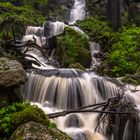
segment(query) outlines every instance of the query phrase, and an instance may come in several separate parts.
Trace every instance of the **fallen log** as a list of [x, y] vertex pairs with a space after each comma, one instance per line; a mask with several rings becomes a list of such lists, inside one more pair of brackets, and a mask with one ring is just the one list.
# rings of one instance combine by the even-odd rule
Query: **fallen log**
[[[48, 114], [48, 117], [51, 119], [67, 115], [73, 113], [97, 113], [101, 114], [101, 116], [105, 114], [110, 114], [114, 115], [118, 114], [123, 115], [123, 114], [132, 115], [136, 115], [137, 113], [136, 109], [134, 107], [136, 106], [134, 105], [128, 100], [127, 105], [128, 103], [129, 109], [125, 108], [123, 109], [125, 110], [121, 110], [120, 107], [123, 107], [124, 105], [122, 101], [122, 100], [127, 97], [125, 97], [124, 94], [119, 95], [119, 93], [117, 96], [110, 98], [106, 101], [101, 103], [95, 104], [90, 105], [86, 106], [71, 110], [64, 111], [50, 114]], [[117, 109], [117, 108], [119, 105], [119, 109]]]

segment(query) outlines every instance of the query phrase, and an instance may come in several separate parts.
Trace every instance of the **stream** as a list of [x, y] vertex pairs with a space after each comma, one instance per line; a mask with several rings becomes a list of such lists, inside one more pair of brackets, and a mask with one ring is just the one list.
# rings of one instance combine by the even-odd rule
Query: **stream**
[[[32, 66], [47, 74], [39, 74], [33, 71], [27, 73], [28, 77], [28, 81], [21, 88], [21, 93], [24, 99], [29, 99], [32, 103], [37, 105], [47, 113], [54, 113], [59, 112], [65, 110], [69, 110], [76, 109], [80, 107], [86, 106], [103, 102], [112, 97], [115, 96], [119, 88], [116, 84], [108, 80], [108, 78], [98, 76], [93, 72], [86, 72], [74, 69], [68, 69], [62, 68], [60, 69], [50, 65], [47, 65], [46, 62], [47, 60], [43, 58], [40, 52], [34, 49], [27, 52], [28, 54], [32, 55], [38, 59], [42, 64], [41, 66], [34, 65]], [[99, 115], [98, 113], [72, 113], [72, 114], [61, 117], [56, 118], [52, 120], [56, 123], [58, 128], [69, 135], [75, 140], [129, 140], [130, 136], [130, 132], [134, 125], [129, 121], [123, 126], [125, 130], [122, 130], [122, 134], [121, 138], [116, 139], [114, 135], [109, 136], [105, 136], [103, 133], [95, 132], [95, 129], [98, 123], [98, 119]], [[77, 27], [73, 25], [78, 20], [82, 20], [86, 17], [85, 4], [86, 6], [85, 0], [75, 0], [74, 3], [72, 10], [71, 8], [70, 20], [68, 21], [69, 25], [67, 25], [60, 21], [52, 22], [51, 21], [44, 24], [43, 23], [43, 27], [35, 27], [29, 26], [26, 31], [26, 35], [22, 38], [25, 41], [33, 38], [33, 35], [36, 39], [36, 43], [42, 47], [45, 43], [46, 39], [43, 35], [46, 30], [44, 30], [46, 26], [50, 26], [50, 31], [48, 31], [47, 38], [58, 35], [63, 33], [65, 27], [70, 25], [73, 29], [80, 33], [84, 35], [83, 31]], [[96, 71], [96, 67], [100, 64], [100, 57], [97, 55], [101, 52], [99, 44], [93, 42], [89, 42], [91, 50], [92, 58], [92, 64], [91, 69]], [[140, 98], [139, 92], [134, 93], [136, 94], [132, 94], [130, 89], [126, 91], [126, 98], [132, 100], [137, 105], [137, 109], [139, 110]], [[135, 140], [139, 140], [140, 136], [138, 133]], [[138, 122], [137, 130], [140, 130], [140, 126]]]

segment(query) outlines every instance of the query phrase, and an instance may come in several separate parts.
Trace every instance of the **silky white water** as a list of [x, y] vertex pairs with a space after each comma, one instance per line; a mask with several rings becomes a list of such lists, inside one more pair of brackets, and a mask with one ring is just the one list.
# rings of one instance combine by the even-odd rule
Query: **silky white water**
[[74, 0], [74, 4], [72, 9], [71, 12], [70, 17], [69, 24], [73, 24], [78, 20], [83, 20], [84, 19], [86, 14], [85, 9], [85, 7], [86, 3], [85, 5], [85, 0]]
[[[58, 112], [63, 110], [67, 110], [76, 109], [80, 107], [97, 103], [104, 101], [107, 98], [112, 97], [115, 93], [117, 89], [117, 87], [113, 84], [112, 83], [105, 80], [104, 79], [93, 74], [89, 75], [88, 73], [84, 73], [79, 76], [78, 75], [75, 71], [67, 69], [62, 69], [57, 70], [61, 73], [62, 76], [67, 70], [67, 76], [62, 77], [58, 75], [58, 76], [53, 75], [48, 77], [32, 73], [28, 75], [28, 80], [25, 85], [21, 87], [21, 92], [25, 100], [26, 99], [30, 100], [35, 103], [36, 103], [47, 113], [51, 113]], [[98, 114], [92, 113], [79, 113], [77, 114], [71, 114], [64, 117], [60, 117], [54, 120], [57, 125], [59, 129], [69, 134], [75, 140], [83, 139], [84, 140], [105, 140], [106, 138], [98, 133], [96, 132], [95, 134], [94, 130], [97, 124], [97, 118]], [[78, 76], [76, 77], [71, 75], [75, 74]], [[71, 73], [69, 77], [69, 75], [70, 71]]]
[[[45, 74], [43, 76], [40, 71], [40, 73], [28, 73], [28, 81], [21, 87], [21, 91], [23, 98], [32, 101], [33, 104], [37, 104], [41, 108], [47, 113], [53, 113], [65, 110], [69, 110], [76, 109], [80, 107], [98, 103], [102, 102], [118, 93], [118, 87], [114, 84], [108, 80], [106, 80], [110, 78], [103, 78], [98, 76], [93, 73], [81, 72], [71, 69], [59, 69], [46, 65], [46, 59], [43, 58], [41, 53], [33, 49], [28, 52], [28, 54], [32, 55], [43, 64], [39, 67], [34, 65], [34, 67], [43, 70]], [[75, 140], [138, 140], [140, 139], [139, 135], [133, 139], [131, 138], [133, 134], [130, 132], [134, 131], [133, 128], [136, 124], [134, 121], [128, 120], [124, 126], [124, 130], [122, 130], [122, 134], [121, 138], [116, 138], [116, 136], [112, 134], [109, 138], [102, 133], [94, 132], [97, 125], [98, 119], [97, 121], [98, 115], [97, 113], [73, 113], [63, 117], [59, 117], [53, 120], [57, 125], [59, 129], [67, 133]], [[48, 38], [62, 33], [67, 25], [61, 22], [57, 21], [58, 22], [45, 22], [42, 27], [33, 27], [31, 26], [27, 28], [26, 35], [29, 35], [23, 38], [27, 40], [31, 37], [31, 33], [36, 35], [40, 37], [39, 38], [33, 35], [32, 34], [32, 39], [35, 37], [38, 45], [42, 46], [42, 44], [45, 44], [46, 38]], [[85, 0], [75, 0], [71, 13], [69, 23], [73, 25], [77, 20], [83, 20], [85, 17]], [[99, 45], [95, 44], [94, 42], [90, 42], [92, 62], [91, 68], [94, 69], [100, 64], [100, 58], [95, 57], [99, 52], [100, 54], [100, 49]], [[134, 93], [130, 89], [126, 91], [126, 98], [135, 104], [137, 109], [140, 110], [140, 89]], [[85, 35], [83, 31], [78, 28], [73, 26], [72, 28], [77, 31], [84, 35]], [[138, 126], [136, 131], [140, 130], [139, 122], [137, 122]], [[118, 128], [121, 128], [118, 124], [116, 124]], [[102, 129], [106, 132], [106, 127]], [[42, 39], [43, 35], [45, 38]], [[134, 123], [134, 125], [131, 124]]]

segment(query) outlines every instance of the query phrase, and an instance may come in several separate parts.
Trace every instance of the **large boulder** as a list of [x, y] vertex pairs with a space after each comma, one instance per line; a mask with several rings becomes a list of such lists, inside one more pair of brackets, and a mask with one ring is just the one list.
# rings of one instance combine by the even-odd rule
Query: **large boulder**
[[86, 68], [90, 67], [91, 63], [91, 54], [90, 52], [88, 39], [85, 35], [80, 32], [76, 31], [72, 28], [71, 27], [67, 27], [65, 30], [64, 34], [57, 37], [58, 44], [56, 53], [58, 57], [58, 61], [60, 62], [60, 66], [65, 68], [70, 67], [74, 64], [73, 66], [77, 63], [79, 63], [82, 67]]
[[16, 131], [13, 134], [11, 138], [11, 140], [72, 140], [71, 138], [64, 133], [57, 129], [58, 128], [52, 128], [54, 129], [50, 128], [46, 127], [46, 126], [36, 122], [30, 121], [32, 122], [28, 122], [18, 127]]
[[0, 60], [0, 76], [1, 78], [0, 83], [0, 87], [7, 87], [16, 86], [20, 85], [26, 81], [26, 75], [25, 71], [22, 66], [19, 62], [15, 60], [11, 60], [7, 58], [3, 57], [1, 57]]

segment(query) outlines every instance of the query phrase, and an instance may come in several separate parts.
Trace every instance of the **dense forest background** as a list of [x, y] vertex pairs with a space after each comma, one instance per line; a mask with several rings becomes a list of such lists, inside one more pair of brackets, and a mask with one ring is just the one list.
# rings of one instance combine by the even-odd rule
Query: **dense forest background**
[[[140, 5], [139, 1], [135, 0], [86, 0], [86, 9], [87, 13], [86, 17], [84, 21], [78, 21], [76, 24], [89, 36], [89, 40], [100, 44], [102, 48], [102, 51], [104, 54], [102, 58], [102, 63], [97, 71], [102, 75], [107, 75], [115, 77], [119, 77], [128, 74], [132, 74], [139, 73], [140, 57], [140, 45], [139, 47], [140, 40], [139, 36], [140, 32]], [[73, 0], [67, 0], [69, 1], [63, 0], [29, 0], [31, 1], [23, 0], [0, 0], [0, 36], [2, 37], [3, 32], [8, 31], [9, 33], [13, 25], [14, 27], [16, 36], [20, 38], [25, 34], [26, 27], [29, 25], [36, 26], [42, 26], [45, 20], [50, 21], [55, 21], [57, 20], [65, 22], [68, 21], [71, 9], [73, 4]]]

